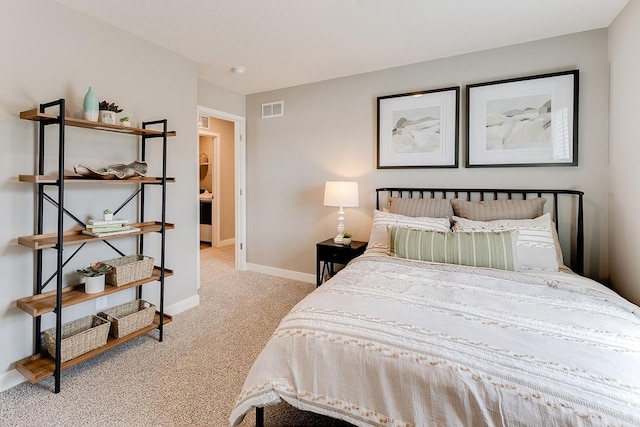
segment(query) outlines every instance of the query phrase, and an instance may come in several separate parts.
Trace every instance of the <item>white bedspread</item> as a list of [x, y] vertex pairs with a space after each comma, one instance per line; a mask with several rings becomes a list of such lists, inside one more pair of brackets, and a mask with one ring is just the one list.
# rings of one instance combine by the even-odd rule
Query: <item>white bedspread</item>
[[251, 369], [229, 421], [236, 426], [253, 407], [273, 405], [283, 400], [298, 408], [342, 419], [359, 426], [377, 425], [390, 426], [560, 426], [625, 425], [640, 426], [640, 309], [597, 283], [573, 274], [559, 273], [545, 276], [411, 261], [379, 256], [362, 256], [294, 307], [281, 323]]

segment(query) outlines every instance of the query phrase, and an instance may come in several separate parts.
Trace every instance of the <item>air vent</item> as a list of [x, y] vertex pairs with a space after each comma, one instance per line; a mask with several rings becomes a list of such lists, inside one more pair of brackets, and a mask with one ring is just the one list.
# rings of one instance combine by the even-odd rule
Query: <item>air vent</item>
[[208, 116], [200, 115], [198, 117], [198, 123], [200, 128], [209, 129], [209, 118]]
[[262, 104], [262, 118], [270, 118], [282, 116], [284, 115], [284, 101], [278, 101], [274, 102]]

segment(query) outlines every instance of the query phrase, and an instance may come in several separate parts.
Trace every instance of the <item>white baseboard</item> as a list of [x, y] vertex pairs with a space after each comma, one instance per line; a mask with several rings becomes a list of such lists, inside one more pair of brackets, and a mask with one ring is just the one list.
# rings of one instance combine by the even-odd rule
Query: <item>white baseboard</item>
[[195, 295], [186, 299], [170, 305], [166, 306], [164, 310], [165, 313], [170, 316], [175, 316], [175, 315], [188, 310], [197, 306], [200, 304], [199, 295]]
[[232, 239], [221, 240], [219, 243], [218, 247], [228, 246], [236, 244], [235, 243], [235, 238], [230, 238]]
[[[7, 390], [27, 380], [20, 372], [15, 369], [13, 369], [3, 374], [0, 374], [0, 392]], [[199, 294], [171, 305], [165, 307], [165, 312], [167, 315], [174, 316], [182, 312], [186, 311], [199, 305]]]
[[23, 382], [28, 381], [20, 372], [15, 369], [12, 370], [0, 375], [0, 392], [7, 390]]
[[274, 276], [279, 277], [311, 283], [316, 284], [316, 276], [312, 274], [304, 273], [288, 270], [265, 266], [251, 263], [247, 263], [247, 270], [265, 274]]

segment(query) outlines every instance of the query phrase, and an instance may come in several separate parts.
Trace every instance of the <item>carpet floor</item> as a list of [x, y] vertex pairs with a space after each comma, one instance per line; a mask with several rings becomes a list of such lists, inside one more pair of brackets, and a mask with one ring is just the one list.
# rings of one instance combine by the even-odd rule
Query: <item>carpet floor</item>
[[[300, 300], [314, 289], [315, 285], [251, 272], [242, 272], [234, 270], [233, 245], [222, 248], [208, 248], [201, 250], [201, 274], [200, 305], [174, 317], [173, 322], [165, 326], [163, 343], [159, 343], [154, 331], [63, 372], [61, 393], [53, 394], [53, 377], [32, 386], [27, 382], [0, 393], [0, 426], [228, 426], [228, 418], [251, 365], [285, 314]], [[285, 404], [265, 409], [265, 426], [312, 426], [343, 427], [349, 424], [295, 409]], [[252, 411], [242, 423], [242, 427], [255, 426], [255, 417]], [[180, 286], [170, 278], [167, 286]]]

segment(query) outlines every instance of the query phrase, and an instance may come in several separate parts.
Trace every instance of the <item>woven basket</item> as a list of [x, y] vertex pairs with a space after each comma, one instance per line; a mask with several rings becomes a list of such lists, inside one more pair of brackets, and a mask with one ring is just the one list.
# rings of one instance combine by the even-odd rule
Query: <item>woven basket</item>
[[114, 307], [110, 309], [102, 311], [98, 315], [108, 320], [111, 324], [111, 335], [116, 338], [120, 338], [148, 326], [152, 323], [156, 309], [155, 305], [143, 300], [135, 300], [128, 303]]
[[112, 270], [106, 275], [106, 283], [115, 286], [121, 286], [136, 281], [151, 277], [154, 266], [154, 258], [143, 255], [130, 255], [106, 261], [104, 263], [111, 266]]
[[[61, 362], [65, 362], [90, 351], [100, 347], [106, 345], [110, 327], [108, 320], [92, 315], [62, 325], [61, 350]], [[54, 328], [42, 332], [48, 352], [54, 359], [56, 352], [56, 329]]]

